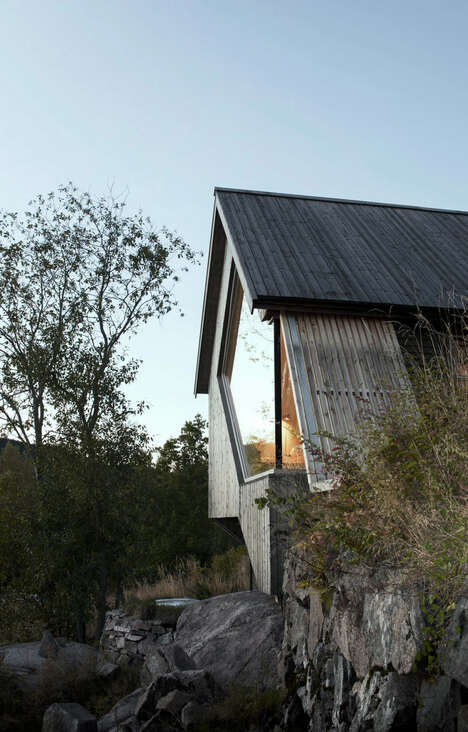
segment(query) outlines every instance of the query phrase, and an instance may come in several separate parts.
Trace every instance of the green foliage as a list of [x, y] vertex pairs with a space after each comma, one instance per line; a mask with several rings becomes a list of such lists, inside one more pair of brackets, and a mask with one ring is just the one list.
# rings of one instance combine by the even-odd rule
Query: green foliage
[[[136, 428], [114, 429], [113, 440], [95, 440], [93, 459], [74, 446], [57, 442], [41, 449], [42, 478], [35, 481], [33, 461], [15, 446], [8, 444], [0, 458], [0, 543], [3, 549], [0, 558], [1, 612], [0, 638], [4, 641], [23, 641], [38, 638], [46, 625], [56, 634], [84, 639], [84, 626], [92, 621], [104, 590], [106, 607], [111, 592], [124, 583], [131, 584], [142, 579], [159, 579], [162, 565], [175, 569], [178, 559], [192, 555], [198, 570], [190, 580], [190, 593], [200, 597], [210, 593], [211, 575], [200, 565], [208, 563], [213, 555], [233, 545], [231, 538], [207, 518], [208, 469], [206, 424], [199, 415], [185, 424], [178, 438], [170, 439], [160, 450], [157, 465], [153, 464], [144, 439]], [[228, 586], [230, 568], [234, 572], [240, 551], [234, 550], [226, 557], [215, 558]], [[168, 588], [163, 595], [172, 594]]]
[[73, 431], [90, 437], [103, 419], [130, 413], [119, 388], [135, 378], [139, 363], [128, 358], [123, 347], [124, 341], [151, 317], [161, 317], [177, 306], [172, 287], [189, 263], [196, 261], [196, 255], [184, 241], [164, 228], [157, 230], [143, 213], [127, 214], [125, 202], [109, 197], [94, 197], [69, 183], [56, 191], [32, 200], [24, 214], [0, 212], [0, 288], [2, 292], [0, 307], [0, 417], [8, 431], [26, 443], [40, 446], [49, 431]]
[[94, 607], [98, 607], [98, 633], [103, 624], [108, 588], [130, 570], [135, 553], [129, 548], [135, 545], [142, 504], [133, 498], [143, 473], [151, 468], [149, 439], [144, 430], [131, 424], [132, 417], [145, 409], [143, 404], [132, 406], [125, 395], [125, 387], [135, 379], [140, 364], [126, 353], [127, 339], [152, 317], [162, 317], [178, 305], [172, 290], [181, 273], [197, 256], [181, 238], [164, 229], [157, 230], [142, 213], [128, 214], [125, 203], [111, 198], [93, 197], [69, 184], [52, 193], [32, 200], [24, 214], [0, 213], [0, 290], [0, 423], [8, 434], [13, 434], [27, 447], [27, 458], [23, 466], [32, 476], [5, 470], [0, 485], [0, 544], [9, 546], [9, 556], [0, 567], [0, 585], [16, 586], [19, 592], [38, 594], [47, 621], [54, 629], [80, 637]]
[[424, 620], [423, 633], [424, 638], [422, 646], [416, 656], [414, 671], [421, 670], [429, 676], [434, 678], [438, 676], [441, 670], [439, 664], [438, 651], [440, 644], [443, 640], [448, 623], [455, 607], [455, 602], [445, 605], [447, 599], [427, 592], [421, 595], [421, 608]]
[[139, 535], [135, 549], [139, 556], [134, 566], [139, 566], [139, 572], [135, 579], [156, 579], [158, 565], [175, 566], [179, 558], [193, 556], [205, 565], [212, 555], [228, 548], [233, 543], [229, 536], [208, 518], [208, 463], [206, 423], [199, 414], [194, 419], [185, 423], [178, 437], [169, 439], [158, 451], [156, 466], [142, 475], [141, 496], [144, 506], [139, 527]]

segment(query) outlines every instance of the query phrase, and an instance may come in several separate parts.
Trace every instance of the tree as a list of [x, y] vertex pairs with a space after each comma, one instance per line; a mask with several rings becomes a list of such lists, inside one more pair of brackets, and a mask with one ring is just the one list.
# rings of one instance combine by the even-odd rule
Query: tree
[[148, 458], [147, 433], [131, 425], [129, 420], [144, 409], [144, 404], [130, 405], [123, 388], [135, 379], [140, 364], [125, 351], [129, 339], [149, 318], [162, 317], [178, 305], [172, 290], [182, 271], [198, 257], [182, 239], [164, 228], [157, 231], [143, 213], [126, 214], [126, 204], [111, 197], [95, 198], [69, 184], [52, 193], [33, 199], [23, 217], [10, 212], [0, 214], [0, 290], [0, 425], [25, 444], [35, 465], [37, 497], [41, 503], [35, 532], [38, 562], [35, 581], [56, 606], [61, 593], [69, 607], [76, 607], [76, 626], [82, 628], [89, 603], [95, 602], [99, 611], [98, 634], [104, 618], [108, 581], [113, 572], [112, 559], [123, 549], [120, 538], [133, 523], [124, 514], [132, 511], [128, 496], [137, 470]]
[[0, 218], [0, 285], [2, 293], [0, 304], [0, 416], [5, 429], [30, 446], [40, 447], [44, 439], [57, 432], [57, 421], [72, 423], [84, 439], [91, 439], [104, 415], [129, 414], [128, 403], [119, 397], [119, 388], [135, 379], [138, 363], [127, 357], [122, 347], [125, 340], [150, 318], [163, 316], [178, 305], [172, 290], [188, 263], [196, 261], [196, 254], [181, 238], [163, 228], [158, 231], [142, 213], [126, 215], [126, 203], [111, 198], [93, 198], [70, 183], [47, 196], [39, 196], [31, 202], [23, 217], [15, 213], [1, 213]]
[[231, 547], [234, 542], [208, 516], [208, 439], [206, 433], [207, 422], [198, 414], [190, 421], [186, 421], [178, 438], [171, 438], [159, 449], [156, 465], [147, 475], [144, 496], [146, 511], [139, 533], [140, 545], [142, 550], [138, 564], [142, 577], [151, 578], [155, 573], [159, 564], [170, 564], [187, 555], [192, 555], [204, 563], [213, 555]]

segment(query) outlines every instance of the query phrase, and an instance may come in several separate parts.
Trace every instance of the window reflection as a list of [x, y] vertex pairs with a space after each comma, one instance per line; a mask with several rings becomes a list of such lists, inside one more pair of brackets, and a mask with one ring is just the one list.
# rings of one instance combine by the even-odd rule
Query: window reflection
[[[227, 330], [222, 369], [224, 380], [230, 388], [229, 408], [236, 433], [238, 450], [242, 451], [243, 472], [250, 476], [256, 475], [276, 467], [275, 440], [275, 417], [274, 330], [273, 323], [260, 320], [258, 312], [251, 313], [245, 300], [238, 276], [233, 272]], [[291, 381], [282, 334], [280, 340], [281, 370], [277, 377], [281, 379], [281, 420], [282, 468], [304, 469], [305, 463]]]
[[274, 374], [273, 351], [273, 326], [262, 322], [257, 313], [251, 314], [240, 290], [239, 296], [242, 300], [241, 307], [233, 307], [233, 313], [239, 312], [237, 334], [234, 326], [230, 333], [237, 336], [230, 354], [232, 359], [230, 373], [225, 374], [229, 377], [232, 397], [250, 475], [255, 475], [275, 467], [274, 423]]

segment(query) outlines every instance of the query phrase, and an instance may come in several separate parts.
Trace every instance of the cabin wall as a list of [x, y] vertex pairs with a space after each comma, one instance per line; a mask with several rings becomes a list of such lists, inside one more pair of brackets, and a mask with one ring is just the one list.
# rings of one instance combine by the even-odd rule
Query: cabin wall
[[223, 330], [224, 318], [226, 308], [232, 259], [228, 246], [226, 250], [216, 322], [214, 344], [209, 385], [209, 518], [227, 518], [239, 516], [239, 485], [229, 432], [223, 405], [217, 376]]
[[[282, 315], [282, 324], [301, 433], [316, 443], [327, 452], [333, 447], [333, 440], [315, 434], [326, 432], [332, 435], [343, 436], [352, 433], [362, 413], [377, 413], [388, 404], [391, 393], [407, 386], [409, 382], [403, 358], [393, 324], [387, 320], [343, 315], [291, 313]], [[313, 461], [310, 453], [306, 452], [311, 483], [321, 479], [321, 466]]]
[[258, 589], [267, 593], [271, 592], [271, 541], [270, 532], [271, 511], [270, 507], [260, 510], [254, 500], [265, 496], [269, 485], [269, 474], [255, 478], [240, 486], [240, 522], [241, 526]]
[[255, 499], [266, 497], [269, 490], [277, 495], [286, 496], [294, 494], [299, 489], [307, 489], [307, 478], [305, 470], [274, 470], [249, 480], [240, 486], [240, 522], [250, 558], [258, 589], [266, 593], [279, 594], [282, 588], [284, 561], [290, 538], [287, 519], [276, 509], [269, 507], [259, 510]]

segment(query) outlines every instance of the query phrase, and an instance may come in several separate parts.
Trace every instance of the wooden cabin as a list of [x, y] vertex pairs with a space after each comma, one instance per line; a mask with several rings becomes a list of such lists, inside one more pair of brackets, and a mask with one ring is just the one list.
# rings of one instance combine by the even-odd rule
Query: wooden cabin
[[245, 539], [258, 588], [271, 594], [280, 591], [284, 550], [280, 537], [280, 518], [273, 509], [259, 510], [254, 502], [270, 488], [285, 492], [300, 484], [317, 491], [326, 488], [319, 467], [301, 442], [301, 436], [328, 448], [326, 439], [315, 435], [322, 430], [340, 436], [353, 430], [363, 399], [377, 408], [406, 380], [404, 349], [413, 347], [402, 325], [412, 325], [418, 311], [433, 321], [463, 306], [463, 297], [468, 293], [468, 213], [397, 205], [216, 188], [195, 385], [195, 394], [209, 394], [209, 516]]

